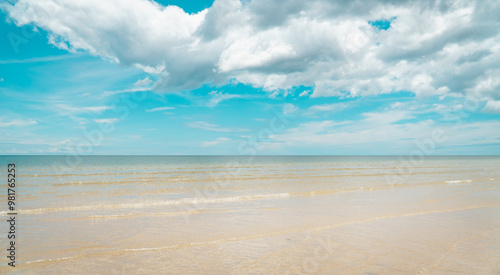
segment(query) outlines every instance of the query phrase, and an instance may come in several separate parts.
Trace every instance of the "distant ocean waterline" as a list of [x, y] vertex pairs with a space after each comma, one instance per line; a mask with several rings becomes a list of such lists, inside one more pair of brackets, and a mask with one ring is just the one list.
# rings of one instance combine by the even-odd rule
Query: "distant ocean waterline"
[[426, 156], [416, 160], [403, 156], [78, 156], [0, 156], [2, 191], [0, 211], [3, 220], [8, 220], [7, 197], [7, 164], [16, 163], [16, 268], [8, 267], [9, 223], [0, 222], [1, 258], [0, 273], [37, 274], [281, 274], [417, 274], [500, 274], [500, 156]]

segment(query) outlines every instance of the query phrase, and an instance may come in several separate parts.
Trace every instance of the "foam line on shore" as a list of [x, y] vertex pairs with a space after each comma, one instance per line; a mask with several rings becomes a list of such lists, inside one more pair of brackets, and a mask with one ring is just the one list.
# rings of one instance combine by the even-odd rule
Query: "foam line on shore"
[[[18, 214], [40, 214], [50, 212], [79, 211], [109, 209], [126, 209], [143, 208], [159, 206], [179, 205], [194, 204], [192, 205], [201, 204], [210, 204], [229, 203], [247, 201], [267, 199], [273, 199], [286, 198], [290, 197], [290, 193], [279, 193], [275, 194], [258, 194], [219, 198], [187, 198], [172, 200], [154, 201], [139, 203], [113, 204], [101, 204], [80, 206], [47, 208], [27, 209], [18, 210]], [[5, 211], [0, 212], [0, 216], [4, 216], [8, 213]]]

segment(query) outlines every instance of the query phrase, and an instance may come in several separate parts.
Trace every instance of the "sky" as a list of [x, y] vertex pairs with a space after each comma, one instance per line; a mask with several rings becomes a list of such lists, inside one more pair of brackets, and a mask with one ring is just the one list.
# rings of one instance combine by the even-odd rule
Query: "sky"
[[82, 0], [9, 0], [0, 2], [0, 154], [83, 154], [244, 155], [500, 155], [500, 1], [336, 1], [218, 0], [214, 1]]

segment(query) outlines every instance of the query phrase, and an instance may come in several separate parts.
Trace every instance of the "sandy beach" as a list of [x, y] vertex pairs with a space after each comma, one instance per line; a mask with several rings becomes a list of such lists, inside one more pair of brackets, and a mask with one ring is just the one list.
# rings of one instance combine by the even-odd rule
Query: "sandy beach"
[[[64, 165], [65, 157], [7, 157], [2, 161], [16, 161], [18, 169], [18, 222], [16, 271], [20, 274], [146, 274], [157, 273], [180, 274], [454, 274], [494, 274], [500, 272], [500, 202], [499, 173], [500, 157], [430, 157], [419, 165], [403, 167], [401, 157], [256, 157], [249, 162], [247, 157], [146, 157], [84, 157], [77, 168]], [[2, 265], [0, 272], [9, 272], [9, 266]], [[2, 231], [8, 231], [6, 223], [2, 223]], [[2, 247], [7, 246], [6, 239], [2, 238]]]

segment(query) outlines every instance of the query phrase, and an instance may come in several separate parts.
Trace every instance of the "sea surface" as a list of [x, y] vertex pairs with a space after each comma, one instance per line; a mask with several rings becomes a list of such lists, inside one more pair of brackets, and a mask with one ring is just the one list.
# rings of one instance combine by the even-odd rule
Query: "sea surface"
[[[0, 156], [0, 176], [1, 188], [0, 215], [4, 221], [0, 223], [0, 274], [370, 274], [500, 274], [500, 157], [494, 156], [276, 156]], [[10, 162], [16, 164], [16, 267], [8, 266], [9, 231], [7, 201], [7, 166]]]

